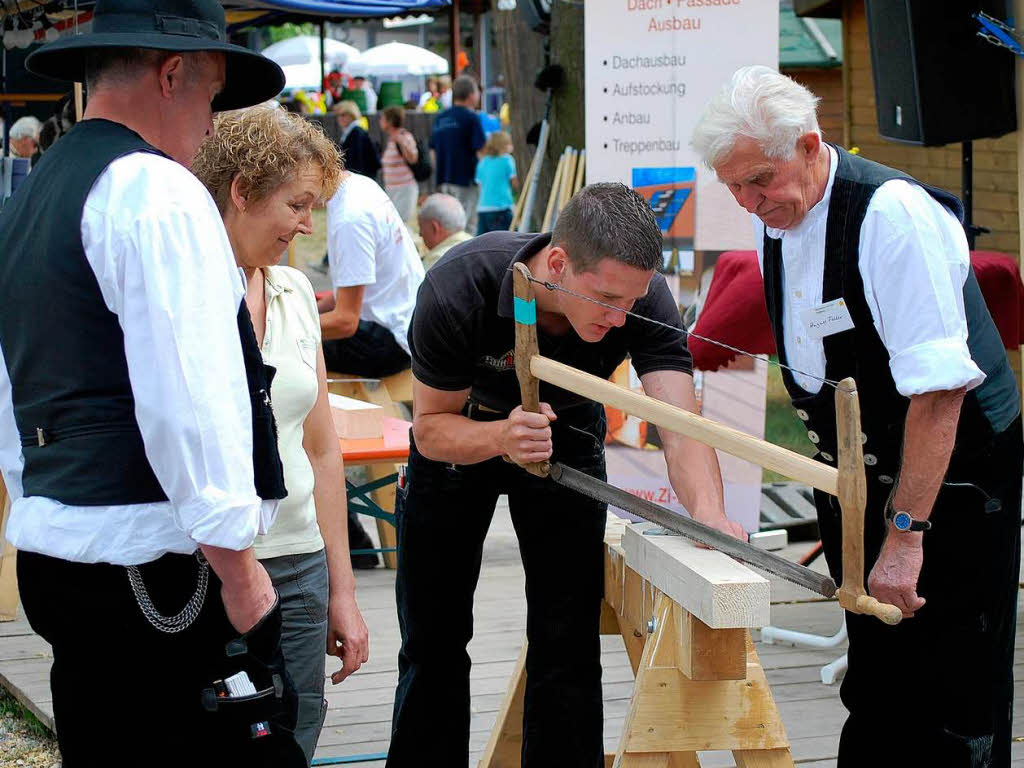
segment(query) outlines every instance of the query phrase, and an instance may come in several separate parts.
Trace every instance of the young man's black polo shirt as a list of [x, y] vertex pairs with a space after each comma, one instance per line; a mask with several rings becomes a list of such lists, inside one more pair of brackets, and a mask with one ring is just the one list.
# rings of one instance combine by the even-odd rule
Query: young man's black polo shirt
[[[550, 234], [529, 234], [498, 231], [458, 244], [427, 272], [419, 292], [408, 335], [415, 378], [436, 390], [455, 391], [471, 388], [471, 399], [493, 409], [507, 413], [522, 403], [514, 365], [513, 279], [510, 265], [528, 259], [550, 243]], [[599, 342], [586, 343], [572, 330], [562, 336], [551, 336], [538, 329], [539, 354], [607, 379], [628, 354], [639, 375], [663, 369], [692, 373], [692, 365], [683, 334], [629, 317], [622, 327], [610, 329]], [[655, 274], [646, 296], [637, 301], [632, 312], [681, 328], [678, 309], [663, 276]], [[539, 398], [557, 411], [586, 402], [585, 398], [541, 381]]]

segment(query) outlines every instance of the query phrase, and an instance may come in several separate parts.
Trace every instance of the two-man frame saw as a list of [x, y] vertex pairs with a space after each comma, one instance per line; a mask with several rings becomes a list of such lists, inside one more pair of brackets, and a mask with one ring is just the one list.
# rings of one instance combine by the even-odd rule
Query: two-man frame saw
[[843, 522], [843, 585], [837, 589], [832, 579], [664, 508], [562, 464], [537, 463], [523, 466], [531, 473], [547, 477], [567, 487], [655, 523], [667, 529], [830, 598], [835, 594], [841, 607], [851, 612], [872, 615], [889, 624], [897, 624], [903, 616], [900, 608], [869, 597], [864, 588], [864, 521], [866, 502], [866, 482], [860, 433], [860, 408], [855, 382], [850, 378], [841, 381], [836, 393], [838, 440], [838, 470], [781, 447], [539, 355], [537, 343], [536, 302], [529, 269], [522, 263], [514, 264], [516, 340], [515, 363], [524, 411], [539, 412], [539, 380], [543, 381], [620, 410], [806, 484], [839, 498]]

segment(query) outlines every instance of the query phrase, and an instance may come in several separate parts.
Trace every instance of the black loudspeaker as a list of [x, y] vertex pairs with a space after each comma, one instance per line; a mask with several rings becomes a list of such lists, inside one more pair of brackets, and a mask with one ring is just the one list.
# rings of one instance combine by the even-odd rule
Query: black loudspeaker
[[993, 45], [977, 35], [979, 24], [972, 16], [981, 10], [998, 19], [1007, 19], [1007, 0], [867, 0], [866, 4], [879, 133], [894, 141], [931, 146], [1002, 135], [1016, 130], [1015, 83], [1015, 57], [1009, 50]]

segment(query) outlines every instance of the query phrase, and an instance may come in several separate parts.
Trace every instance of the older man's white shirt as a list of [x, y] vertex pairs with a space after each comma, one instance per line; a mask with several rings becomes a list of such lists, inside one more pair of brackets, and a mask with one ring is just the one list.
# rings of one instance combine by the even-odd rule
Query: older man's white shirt
[[[858, 266], [874, 325], [889, 353], [891, 372], [898, 391], [904, 396], [976, 386], [986, 377], [970, 357], [963, 291], [970, 267], [968, 244], [961, 224], [951, 212], [936, 203], [926, 191], [909, 182], [894, 180], [881, 185], [869, 203], [861, 229]], [[819, 392], [825, 372], [824, 342], [809, 335], [801, 313], [822, 303], [827, 214], [838, 160], [835, 150], [828, 146], [830, 161], [829, 179], [824, 196], [797, 227], [787, 230], [767, 229], [768, 236], [782, 241], [783, 278], [782, 283], [783, 336], [788, 365], [810, 375], [794, 374], [795, 382], [810, 393]], [[754, 215], [754, 231], [759, 263], [763, 274], [763, 250], [764, 224]]]
[[278, 502], [260, 502], [253, 483], [251, 407], [235, 317], [245, 291], [217, 208], [203, 185], [183, 166], [152, 153], [134, 153], [113, 161], [99, 178], [86, 200], [81, 223], [82, 243], [107, 307], [117, 315], [124, 334], [128, 370], [147, 457], [169, 501], [130, 505], [70, 506], [49, 498], [23, 496], [22, 473], [24, 462], [13, 410], [11, 384], [0, 349], [0, 468], [13, 502], [6, 538], [17, 548], [78, 562], [103, 562], [126, 565], [148, 562], [169, 552], [190, 553], [203, 544], [238, 550], [250, 547], [256, 534], [270, 528]]

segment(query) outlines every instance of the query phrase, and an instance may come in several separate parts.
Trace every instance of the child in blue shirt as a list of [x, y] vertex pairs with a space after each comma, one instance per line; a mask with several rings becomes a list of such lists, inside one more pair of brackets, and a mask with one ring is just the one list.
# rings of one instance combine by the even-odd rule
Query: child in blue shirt
[[478, 208], [478, 235], [495, 230], [507, 230], [512, 222], [513, 190], [519, 188], [514, 159], [511, 154], [513, 147], [510, 136], [506, 133], [498, 131], [491, 134], [484, 147], [484, 156], [478, 163], [476, 169], [476, 180], [480, 185], [480, 194]]

